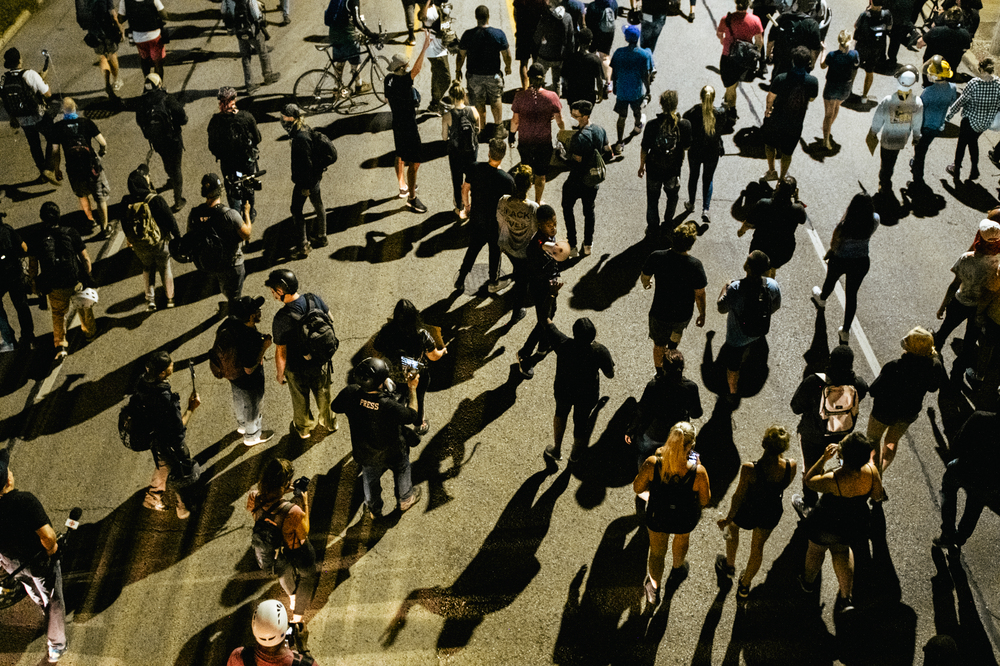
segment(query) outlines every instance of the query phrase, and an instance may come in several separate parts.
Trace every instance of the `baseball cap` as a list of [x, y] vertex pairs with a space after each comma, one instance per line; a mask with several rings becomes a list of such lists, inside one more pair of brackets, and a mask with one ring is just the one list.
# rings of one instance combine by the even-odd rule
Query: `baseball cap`
[[303, 109], [297, 105], [293, 103], [289, 103], [284, 107], [282, 111], [282, 115], [293, 118], [299, 118], [304, 117], [305, 113]]
[[408, 63], [408, 59], [403, 56], [399, 54], [395, 54], [390, 61], [389, 68], [390, 72], [395, 72], [401, 68], [405, 67]]
[[234, 300], [229, 303], [229, 311], [231, 316], [235, 319], [243, 323], [249, 320], [252, 315], [260, 310], [266, 298], [260, 296], [256, 297], [243, 296]]

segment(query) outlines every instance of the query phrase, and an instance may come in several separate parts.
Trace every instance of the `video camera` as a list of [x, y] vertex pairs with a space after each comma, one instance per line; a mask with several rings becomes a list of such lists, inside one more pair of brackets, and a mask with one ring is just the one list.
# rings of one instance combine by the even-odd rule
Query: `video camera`
[[245, 175], [240, 175], [238, 171], [236, 176], [226, 176], [226, 190], [231, 193], [237, 198], [241, 200], [247, 200], [253, 192], [262, 190], [263, 184], [259, 177], [266, 174], [266, 170], [261, 170], [254, 173]]
[[401, 365], [404, 376], [407, 382], [427, 368], [426, 364], [416, 359], [405, 356], [401, 356]]

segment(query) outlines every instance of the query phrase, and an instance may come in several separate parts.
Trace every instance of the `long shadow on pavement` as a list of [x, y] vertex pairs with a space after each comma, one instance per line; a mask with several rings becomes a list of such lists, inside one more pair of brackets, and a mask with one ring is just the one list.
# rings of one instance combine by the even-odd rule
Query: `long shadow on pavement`
[[990, 639], [983, 626], [968, 578], [958, 550], [948, 554], [947, 561], [943, 551], [936, 548], [931, 552], [936, 571], [931, 580], [933, 598], [935, 630], [937, 634], [950, 636], [956, 641], [961, 657], [958, 663], [988, 666], [998, 664]]
[[650, 253], [657, 248], [652, 238], [645, 237], [613, 257], [608, 254], [602, 255], [598, 262], [574, 285], [569, 304], [573, 309], [602, 311], [608, 309], [617, 300], [632, 290], [638, 280], [643, 264]]
[[[636, 456], [635, 449], [626, 444], [624, 440], [626, 431], [634, 417], [638, 405], [634, 398], [628, 397], [611, 418], [595, 444], [584, 450], [580, 456], [580, 461], [572, 466], [573, 473], [581, 482], [576, 494], [578, 505], [587, 510], [595, 508], [603, 503], [609, 487], [623, 487], [632, 483], [636, 475]], [[597, 410], [601, 409], [607, 400], [602, 400], [598, 405]], [[591, 417], [591, 424], [596, 418], [596, 412]]]
[[[412, 226], [390, 234], [374, 230], [366, 233], [366, 244], [362, 246], [348, 246], [338, 249], [330, 255], [331, 260], [346, 261], [380, 263], [401, 259], [413, 250], [414, 244], [435, 230], [452, 222], [454, 218], [452, 212], [448, 211], [435, 214]], [[398, 212], [406, 211], [404, 207]]]

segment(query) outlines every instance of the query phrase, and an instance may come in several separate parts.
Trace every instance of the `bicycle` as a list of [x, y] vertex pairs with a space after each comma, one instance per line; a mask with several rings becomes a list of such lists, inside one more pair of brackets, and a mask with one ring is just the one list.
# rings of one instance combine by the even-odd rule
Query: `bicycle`
[[362, 32], [360, 45], [366, 55], [345, 86], [338, 78], [329, 45], [315, 45], [316, 50], [326, 53], [329, 61], [325, 68], [309, 70], [302, 74], [294, 84], [293, 93], [297, 104], [311, 114], [333, 111], [344, 114], [373, 111], [385, 105], [384, 81], [389, 71], [389, 59], [382, 55], [374, 53], [373, 48], [380, 51], [384, 45], [380, 25], [378, 35], [369, 39]]

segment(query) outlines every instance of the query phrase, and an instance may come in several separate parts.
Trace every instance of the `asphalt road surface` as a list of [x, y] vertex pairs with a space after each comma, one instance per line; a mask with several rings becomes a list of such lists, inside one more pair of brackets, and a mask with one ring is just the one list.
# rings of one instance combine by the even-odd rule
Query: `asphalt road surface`
[[[952, 389], [927, 398], [925, 410], [907, 433], [885, 483], [891, 498], [867, 552], [857, 551], [854, 618], [834, 622], [835, 576], [826, 562], [818, 596], [802, 595], [796, 582], [807, 542], [789, 505], [771, 540], [745, 612], [738, 612], [734, 591], [719, 594], [712, 565], [724, 542], [713, 520], [728, 508], [740, 461], [757, 459], [761, 434], [770, 423], [796, 426], [788, 403], [807, 366], [813, 370], [836, 341], [843, 291], [818, 315], [808, 296], [825, 274], [821, 256], [859, 181], [874, 191], [878, 164], [863, 143], [874, 105], [845, 105], [834, 127], [835, 154], [797, 152], [791, 165], [810, 215], [792, 261], [777, 273], [784, 301], [745, 381], [743, 405], [732, 414], [715, 397], [724, 382], [714, 361], [726, 324], [711, 304], [727, 280], [740, 277], [751, 236], [739, 238], [728, 208], [746, 183], [765, 174], [763, 159], [739, 153], [730, 134], [716, 175], [712, 225], [692, 249], [708, 271], [709, 314], [705, 328], [690, 326], [680, 347], [706, 406], [697, 447], [712, 481], [712, 501], [690, 541], [690, 578], [653, 614], [644, 613], [642, 587], [648, 539], [633, 504], [634, 457], [621, 436], [652, 369], [646, 319], [652, 296], [637, 282], [641, 263], [656, 244], [643, 240], [645, 199], [634, 139], [599, 190], [594, 254], [566, 266], [556, 323], [568, 332], [577, 316], [590, 316], [617, 363], [615, 379], [605, 380], [590, 447], [579, 466], [548, 473], [540, 453], [552, 438], [554, 358], [543, 360], [530, 382], [518, 375], [514, 355], [532, 327], [532, 316], [512, 326], [505, 298], [484, 295], [485, 252], [461, 293], [451, 288], [469, 233], [452, 215], [451, 186], [437, 118], [425, 117], [419, 126], [431, 155], [419, 171], [420, 197], [431, 211], [415, 215], [396, 196], [389, 114], [317, 115], [307, 120], [335, 139], [340, 158], [323, 179], [330, 245], [297, 262], [281, 260], [280, 230], [290, 224], [289, 146], [277, 118], [300, 72], [324, 64], [322, 2], [301, 0], [294, 5], [290, 27], [270, 27], [279, 82], [238, 103], [256, 116], [264, 136], [260, 164], [267, 172], [248, 254], [245, 294], [262, 296], [272, 253], [329, 303], [342, 345], [334, 360], [335, 388], [401, 296], [413, 300], [429, 323], [442, 327], [450, 352], [425, 401], [432, 430], [412, 453], [415, 480], [425, 492], [416, 509], [374, 524], [361, 517], [359, 468], [352, 458], [348, 429], [305, 441], [289, 435], [290, 399], [268, 363], [264, 426], [278, 433], [269, 445], [246, 450], [235, 431], [229, 387], [209, 374], [207, 363], [220, 297], [207, 291], [192, 266], [175, 264], [178, 308], [146, 313], [138, 266], [117, 230], [108, 242], [87, 244], [100, 279], [99, 338], [87, 345], [75, 329], [71, 356], [53, 369], [45, 336], [41, 352], [0, 355], [0, 417], [19, 487], [37, 493], [57, 526], [75, 505], [85, 509], [64, 584], [71, 614], [66, 664], [221, 664], [234, 647], [248, 642], [251, 611], [259, 599], [286, 598], [275, 581], [258, 571], [248, 550], [251, 524], [244, 500], [265, 460], [284, 455], [312, 482], [312, 541], [323, 564], [319, 590], [308, 614], [309, 644], [321, 664], [690, 664], [921, 664], [923, 645], [938, 632], [954, 636], [968, 665], [997, 663], [997, 516], [989, 510], [961, 554], [948, 556], [930, 546], [939, 529], [939, 489], [947, 437], [971, 406]], [[958, 131], [953, 125], [927, 156], [928, 181], [939, 196], [876, 233], [851, 341], [859, 374], [872, 382], [880, 365], [900, 355], [899, 340], [915, 324], [933, 328], [954, 260], [969, 244], [993, 197], [997, 170], [982, 157], [980, 182], [955, 189], [945, 175]], [[186, 522], [141, 508], [153, 461], [120, 446], [116, 418], [147, 354], [158, 348], [195, 365], [203, 405], [189, 424], [188, 443], [210, 478], [207, 506]], [[115, 203], [125, 192], [125, 178], [148, 151], [131, 113], [111, 107], [69, 1], [42, 6], [13, 39], [30, 67], [40, 67], [40, 48], [54, 53], [53, 90], [76, 98], [109, 141], [106, 163]], [[236, 41], [222, 30], [217, 3], [176, 0], [166, 4], [177, 20], [166, 66], [165, 86], [183, 100], [191, 120], [185, 129], [187, 198], [196, 204], [199, 176], [216, 168], [204, 134], [218, 86], [242, 84]], [[679, 91], [681, 110], [691, 107], [706, 82], [721, 91], [715, 26], [731, 3], [699, 2], [694, 23], [670, 16], [656, 52], [655, 96], [668, 87]], [[70, 189], [38, 183], [22, 134], [0, 127], [4, 211], [15, 228], [31, 231], [41, 202], [54, 199], [78, 226], [83, 220]], [[33, 664], [44, 658], [45, 638], [39, 611], [27, 600], [0, 612], [0, 664]], [[396, 1], [372, 0], [363, 5], [367, 21], [396, 35], [382, 53], [416, 53], [402, 44], [403, 15]], [[739, 89], [739, 128], [763, 117], [765, 94], [754, 82]], [[120, 49], [126, 99], [140, 94], [142, 78], [133, 46]], [[828, 45], [865, 7], [853, 0], [836, 3]], [[821, 137], [822, 102], [815, 101], [806, 119], [805, 143]], [[513, 38], [510, 6], [491, 2], [492, 23]], [[455, 3], [458, 32], [474, 25], [472, 3]], [[604, 102], [592, 120], [614, 132], [612, 104]], [[896, 195], [907, 179], [908, 147], [896, 167]], [[563, 174], [546, 188], [545, 200], [559, 204]], [[178, 371], [172, 386], [186, 398], [192, 378]], [[895, 80], [879, 75], [872, 94], [892, 93]], [[50, 315], [35, 310], [36, 329], [48, 336]], [[430, 71], [426, 67], [416, 85], [429, 100]], [[267, 298], [263, 328], [267, 331], [278, 304]], [[157, 157], [153, 158], [154, 183], [166, 180]], [[902, 61], [919, 63], [919, 55], [903, 50]], [[518, 78], [507, 76], [508, 103]], [[270, 1], [267, 18], [281, 19]]]

